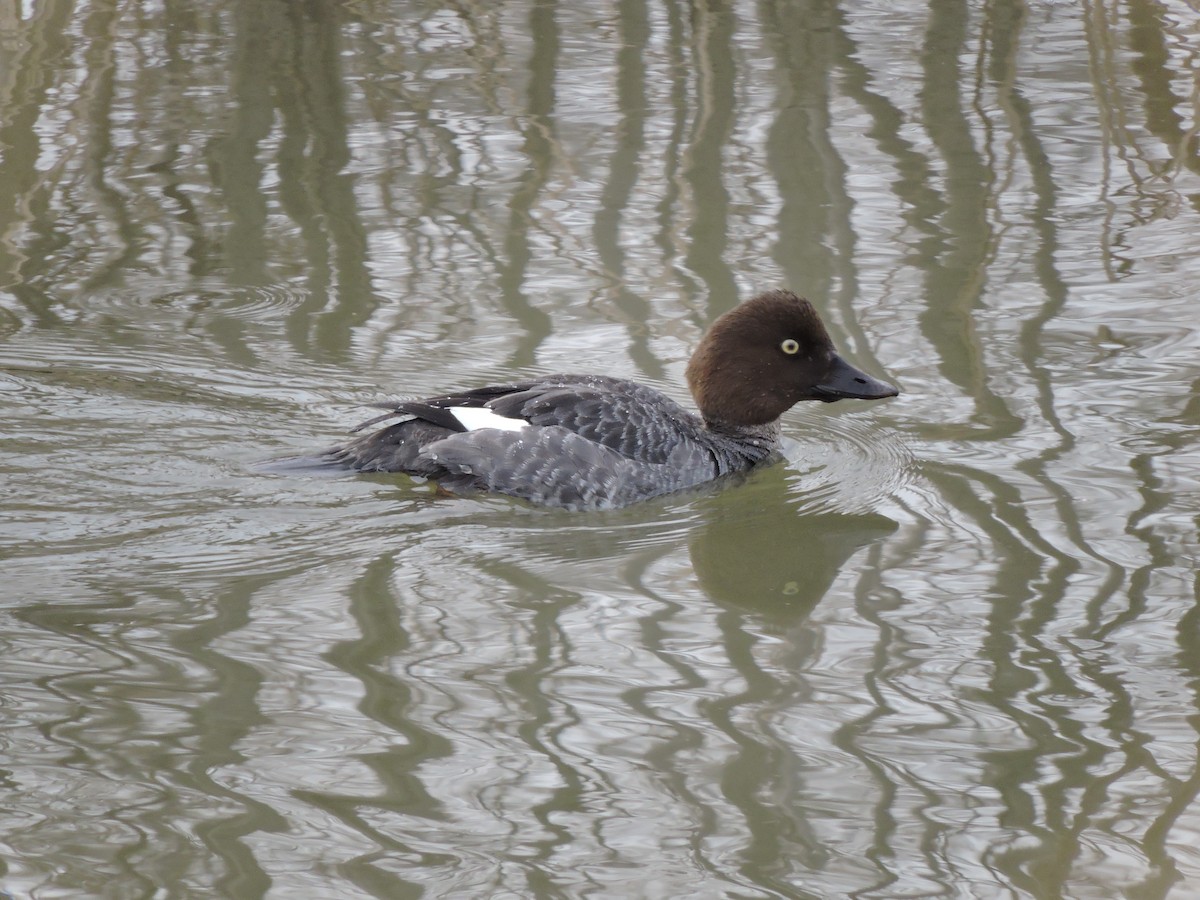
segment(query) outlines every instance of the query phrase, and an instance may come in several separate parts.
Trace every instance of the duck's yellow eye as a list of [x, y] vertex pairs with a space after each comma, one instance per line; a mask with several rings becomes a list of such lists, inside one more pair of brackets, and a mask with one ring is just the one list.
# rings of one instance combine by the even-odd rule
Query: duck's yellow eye
[[780, 346], [783, 352], [789, 355], [795, 355], [799, 350], [799, 345], [797, 341], [789, 338], [783, 341]]

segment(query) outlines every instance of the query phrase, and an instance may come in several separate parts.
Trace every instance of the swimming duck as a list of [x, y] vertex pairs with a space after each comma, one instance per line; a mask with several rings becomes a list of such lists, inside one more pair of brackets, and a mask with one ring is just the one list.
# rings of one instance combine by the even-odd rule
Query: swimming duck
[[720, 316], [702, 338], [685, 372], [700, 415], [688, 411], [656, 389], [617, 377], [577, 374], [552, 375], [388, 405], [386, 413], [361, 424], [355, 432], [394, 418], [399, 420], [325, 453], [325, 462], [363, 472], [400, 472], [432, 479], [450, 493], [494, 492], [549, 506], [573, 509], [619, 507], [701, 484], [763, 464], [780, 454], [780, 416], [799, 401], [876, 400], [898, 395], [897, 388], [866, 374], [840, 358], [812, 303], [785, 289], [760, 294]]

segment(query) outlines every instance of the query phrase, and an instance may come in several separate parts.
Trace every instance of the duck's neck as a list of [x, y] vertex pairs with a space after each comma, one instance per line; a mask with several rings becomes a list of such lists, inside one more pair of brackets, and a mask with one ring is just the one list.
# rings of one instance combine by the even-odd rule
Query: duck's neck
[[705, 423], [710, 432], [717, 436], [728, 439], [736, 448], [738, 455], [743, 456], [749, 465], [755, 465], [780, 449], [781, 443], [781, 427], [779, 418], [767, 423], [755, 425], [733, 425], [716, 420], [706, 419]]

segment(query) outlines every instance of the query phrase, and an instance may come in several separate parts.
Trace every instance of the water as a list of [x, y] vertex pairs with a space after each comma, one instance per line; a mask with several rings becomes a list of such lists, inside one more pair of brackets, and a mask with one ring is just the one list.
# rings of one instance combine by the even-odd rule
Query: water
[[[50, 0], [10, 10], [0, 22], [0, 572], [0, 891], [15, 897], [1192, 897], [1200, 888], [1200, 638], [1195, 567], [1200, 476], [1197, 13], [1185, 3], [589, 4], [540, 1], [492, 6], [254, 2], [110, 7]], [[634, 376], [686, 402], [682, 368], [704, 327], [739, 299], [781, 285], [811, 297], [851, 361], [902, 386], [896, 401], [804, 406], [785, 417], [788, 461], [736, 484], [599, 514], [538, 510], [504, 499], [448, 499], [402, 477], [319, 478], [264, 470], [262, 462], [339, 442], [375, 401], [559, 370]]]

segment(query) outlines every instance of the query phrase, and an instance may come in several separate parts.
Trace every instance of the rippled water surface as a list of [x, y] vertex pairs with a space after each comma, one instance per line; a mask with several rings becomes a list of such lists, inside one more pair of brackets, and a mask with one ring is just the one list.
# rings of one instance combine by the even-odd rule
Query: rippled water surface
[[[0, 14], [0, 694], [0, 895], [23, 897], [1188, 898], [1200, 895], [1200, 635], [1196, 567], [1200, 472], [1200, 87], [1200, 11], [1184, 1], [1111, 3], [386, 3], [273, 2], [92, 4], [45, 0]], [[682, 370], [703, 329], [742, 298], [780, 285], [811, 297], [850, 360], [902, 387], [895, 401], [803, 406], [786, 415], [787, 461], [732, 484], [600, 514], [539, 510], [501, 498], [452, 499], [401, 476], [325, 478], [262, 465], [338, 442], [378, 401], [562, 370], [633, 376], [687, 403]]]

